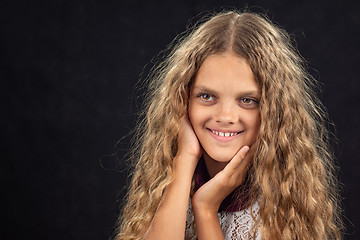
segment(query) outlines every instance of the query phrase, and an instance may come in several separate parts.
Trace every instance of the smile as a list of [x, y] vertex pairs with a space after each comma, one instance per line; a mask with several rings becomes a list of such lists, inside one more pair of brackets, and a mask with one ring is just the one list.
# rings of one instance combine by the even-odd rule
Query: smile
[[223, 137], [232, 137], [237, 135], [243, 131], [237, 132], [224, 132], [215, 130], [209, 129], [212, 133], [218, 136]]

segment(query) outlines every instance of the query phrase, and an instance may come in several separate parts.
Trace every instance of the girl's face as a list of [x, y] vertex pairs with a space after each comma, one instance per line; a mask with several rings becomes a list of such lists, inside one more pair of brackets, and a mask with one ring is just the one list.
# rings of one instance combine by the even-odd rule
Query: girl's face
[[189, 118], [195, 132], [204, 151], [204, 157], [223, 163], [230, 161], [240, 148], [246, 145], [250, 146], [254, 143], [257, 136], [260, 123], [259, 108], [260, 92], [259, 87], [248, 63], [243, 59], [231, 53], [225, 53], [207, 57], [197, 73], [191, 88], [189, 102]]

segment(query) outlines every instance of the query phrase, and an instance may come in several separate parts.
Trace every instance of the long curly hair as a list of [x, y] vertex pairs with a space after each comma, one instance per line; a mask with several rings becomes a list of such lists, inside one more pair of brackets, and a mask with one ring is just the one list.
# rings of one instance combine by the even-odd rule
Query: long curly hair
[[193, 78], [206, 57], [215, 54], [231, 51], [248, 62], [257, 80], [261, 90], [260, 111], [261, 123], [253, 163], [250, 170], [252, 202], [258, 201], [260, 219], [256, 219], [263, 239], [342, 239], [342, 223], [340, 215], [339, 197], [332, 152], [329, 145], [329, 133], [327, 129], [327, 114], [317, 96], [317, 82], [307, 73], [305, 63], [293, 46], [290, 36], [265, 17], [253, 13], [230, 11], [213, 15], [197, 26], [185, 36], [175, 40], [173, 49], [160, 64], [153, 69], [149, 78], [148, 91], [144, 103], [144, 109], [136, 129], [131, 154], [134, 165], [132, 180], [123, 211], [119, 218], [115, 239], [141, 239], [152, 221], [165, 189], [173, 181], [172, 161], [177, 152], [177, 135], [180, 124], [180, 118], [186, 113], [189, 91]]

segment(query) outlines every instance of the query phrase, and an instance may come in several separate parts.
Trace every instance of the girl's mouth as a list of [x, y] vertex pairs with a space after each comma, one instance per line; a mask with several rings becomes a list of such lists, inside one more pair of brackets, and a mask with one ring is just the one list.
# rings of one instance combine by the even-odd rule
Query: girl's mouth
[[234, 131], [225, 131], [213, 130], [208, 128], [209, 131], [214, 135], [216, 135], [213, 137], [225, 139], [229, 139], [229, 140], [233, 137], [234, 137], [243, 132], [245, 131], [236, 132]]

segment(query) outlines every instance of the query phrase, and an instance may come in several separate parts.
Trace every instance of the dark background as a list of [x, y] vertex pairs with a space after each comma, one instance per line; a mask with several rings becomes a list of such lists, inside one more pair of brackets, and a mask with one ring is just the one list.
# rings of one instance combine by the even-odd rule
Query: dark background
[[[0, 34], [1, 158], [1, 215], [3, 221], [0, 239], [107, 239], [111, 237], [126, 184], [126, 163], [116, 168], [115, 158], [110, 156], [114, 152], [117, 141], [128, 134], [134, 123], [138, 109], [136, 97], [142, 90], [134, 90], [137, 80], [145, 77], [151, 66], [151, 59], [165, 48], [176, 35], [184, 31], [191, 18], [193, 23], [207, 12], [232, 7], [242, 8], [247, 5], [250, 10], [266, 14], [293, 35], [302, 54], [307, 60], [312, 74], [323, 83], [322, 98], [335, 124], [339, 145], [335, 148], [340, 168], [340, 178], [344, 185], [342, 193], [347, 229], [346, 239], [360, 239], [358, 226], [360, 222], [359, 202], [360, 198], [359, 118], [359, 72], [360, 12], [359, 1], [282, 1], [278, 0], [250, 1], [207, 1], [203, 0], [165, 1], [136, 0], [130, 1], [0, 1]], [[121, 149], [126, 149], [128, 137], [118, 144]], [[125, 151], [120, 150], [118, 156], [122, 157]]]

